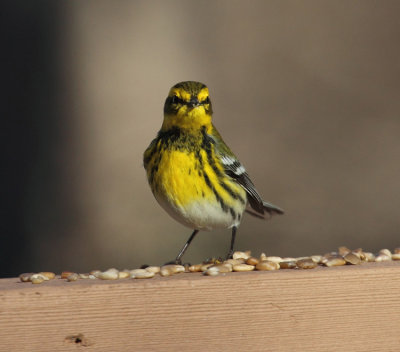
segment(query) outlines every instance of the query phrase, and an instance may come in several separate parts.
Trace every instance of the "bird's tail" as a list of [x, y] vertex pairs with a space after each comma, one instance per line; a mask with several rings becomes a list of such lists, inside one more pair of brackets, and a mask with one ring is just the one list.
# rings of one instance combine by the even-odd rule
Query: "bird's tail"
[[261, 214], [260, 212], [256, 211], [250, 206], [247, 207], [246, 212], [256, 217], [263, 219], [269, 218], [271, 216], [277, 214], [284, 214], [284, 211], [280, 208], [268, 202], [264, 201], [262, 201], [263, 205], [263, 210], [267, 213]]

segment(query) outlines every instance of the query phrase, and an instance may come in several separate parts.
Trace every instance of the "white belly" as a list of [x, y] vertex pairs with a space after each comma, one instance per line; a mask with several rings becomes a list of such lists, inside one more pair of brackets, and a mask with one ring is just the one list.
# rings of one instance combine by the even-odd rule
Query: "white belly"
[[182, 224], [192, 229], [205, 230], [210, 230], [220, 228], [230, 228], [234, 226], [239, 226], [240, 222], [245, 206], [239, 203], [239, 207], [234, 208], [234, 215], [229, 211], [224, 211], [218, 202], [211, 202], [201, 199], [191, 202], [182, 207], [171, 202], [163, 196], [155, 195], [156, 198], [160, 205], [167, 211], [169, 215]]

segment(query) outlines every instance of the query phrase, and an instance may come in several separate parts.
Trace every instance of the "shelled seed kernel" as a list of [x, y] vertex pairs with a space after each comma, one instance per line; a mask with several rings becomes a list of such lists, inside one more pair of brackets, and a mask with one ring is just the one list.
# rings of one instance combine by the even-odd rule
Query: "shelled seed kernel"
[[296, 264], [298, 268], [303, 269], [312, 269], [317, 267], [318, 265], [318, 263], [317, 263], [309, 257], [310, 258], [305, 258], [298, 260], [297, 260]]
[[136, 276], [145, 275], [147, 275], [145, 274], [149, 272], [145, 269], [141, 269], [139, 268], [137, 269], [130, 270], [130, 278], [136, 278]]
[[238, 258], [240, 259], [228, 259], [224, 261], [224, 263], [228, 263], [233, 265], [240, 264], [244, 264], [247, 262], [242, 258]]
[[364, 251], [363, 252], [362, 248], [358, 248], [351, 251], [351, 252], [357, 256], [363, 261], [367, 260], [366, 259]]
[[259, 259], [261, 260], [259, 261], [263, 261], [266, 260], [266, 256], [267, 257], [265, 253], [263, 253], [265, 252], [261, 253]]
[[321, 263], [323, 257], [320, 255], [312, 255], [310, 258], [316, 263], [318, 264]]
[[211, 263], [205, 263], [207, 264], [202, 264], [200, 268], [200, 271], [204, 272], [205, 271], [210, 267], [215, 264]]
[[97, 275], [101, 273], [101, 271], [96, 269], [96, 270], [89, 271], [91, 272], [88, 274], [95, 276], [97, 279]]
[[347, 264], [357, 265], [361, 263], [361, 258], [354, 253], [350, 252], [345, 255], [344, 255], [343, 259], [345, 260]]
[[23, 282], [29, 282], [31, 280], [31, 276], [35, 274], [33, 273], [23, 273], [19, 275], [20, 281]]
[[72, 274], [68, 275], [66, 279], [68, 279], [66, 280], [70, 282], [73, 281], [77, 281], [79, 279], [79, 275], [76, 273], [70, 273]]
[[392, 256], [389, 256], [385, 254], [379, 254], [377, 257], [376, 255], [375, 262], [379, 262], [390, 261], [392, 260]]
[[80, 279], [89, 279], [91, 275], [88, 273], [80, 273], [78, 274]]
[[274, 262], [279, 263], [282, 261], [282, 258], [278, 256], [268, 256], [266, 257], [265, 257], [264, 261], [270, 261]]
[[119, 278], [119, 272], [118, 270], [114, 268], [111, 268], [107, 270], [99, 273], [97, 276], [97, 278], [104, 280], [115, 280]]
[[160, 266], [150, 266], [145, 269], [146, 270], [150, 272], [152, 272], [156, 274], [160, 272]]
[[214, 266], [210, 266], [205, 272], [204, 270], [204, 275], [211, 276], [216, 276], [220, 274], [220, 271], [218, 267]]
[[296, 261], [294, 260], [285, 260], [281, 262], [280, 261], [279, 265], [281, 269], [292, 269], [296, 268], [297, 264], [296, 266]]
[[216, 264], [209, 267], [203, 273], [204, 275], [213, 276], [219, 275], [221, 273], [225, 273], [232, 272], [232, 264], [226, 263], [218, 263], [220, 264]]
[[251, 265], [257, 265], [259, 263], [259, 259], [254, 257], [250, 257], [246, 260], [246, 264]]
[[342, 256], [343, 256], [349, 253], [350, 251], [351, 253], [351, 250], [345, 246], [342, 246], [338, 248], [338, 254]]
[[364, 260], [368, 262], [374, 262], [376, 257], [375, 256], [373, 253], [369, 252], [364, 252]]
[[393, 254], [392, 255], [392, 260], [396, 260], [394, 261], [400, 260], [400, 253], [395, 253]]
[[39, 272], [40, 275], [42, 275], [48, 279], [46, 280], [51, 280], [55, 278], [55, 276], [56, 276], [54, 272]]
[[119, 271], [118, 275], [118, 279], [123, 279], [130, 278], [130, 271], [125, 270], [123, 271]]
[[217, 270], [221, 273], [225, 273], [232, 272], [233, 270], [233, 265], [229, 263], [222, 263], [220, 264], [216, 264], [208, 268], [207, 270], [214, 268], [213, 270]]
[[235, 264], [237, 265], [233, 265], [232, 269], [236, 272], [241, 272], [250, 271], [254, 270], [255, 266], [246, 264]]
[[272, 261], [265, 260], [260, 262], [255, 266], [255, 268], [256, 270], [261, 271], [271, 271], [280, 269], [280, 264], [276, 262]]
[[245, 260], [247, 260], [250, 256], [251, 253], [248, 251], [244, 252], [240, 251], [237, 251], [233, 253], [232, 257], [233, 259], [237, 259], [241, 258]]
[[36, 274], [31, 275], [30, 280], [33, 284], [39, 284], [43, 282], [43, 281], [47, 281], [50, 280], [46, 277], [38, 273], [34, 273]]
[[61, 274], [61, 279], [67, 279], [68, 276], [74, 273], [75, 272], [67, 271], [63, 271]]
[[287, 262], [294, 261], [295, 263], [296, 259], [297, 258], [292, 257], [286, 257], [282, 258], [282, 262], [285, 261]]
[[379, 255], [385, 255], [391, 257], [392, 254], [390, 250], [388, 249], [382, 249], [379, 251]]
[[131, 278], [140, 279], [146, 279], [153, 278], [155, 275], [155, 273], [150, 271], [148, 271], [145, 269], [136, 269], [131, 271]]
[[400, 247], [396, 248], [395, 248], [393, 253], [396, 254], [400, 254]]
[[202, 264], [197, 264], [189, 266], [189, 271], [192, 272], [201, 272], [202, 270], [201, 271]]
[[32, 284], [40, 284], [45, 281], [43, 278], [39, 277], [32, 277], [30, 280], [31, 283], [32, 281]]
[[337, 266], [342, 266], [346, 264], [346, 261], [342, 258], [344, 257], [338, 256], [330, 256], [332, 257], [328, 257], [326, 261], [323, 261], [323, 264], [328, 267]]
[[180, 273], [182, 273], [185, 271], [185, 267], [182, 265], [173, 264], [169, 264], [161, 267], [160, 271], [160, 275], [163, 276], [168, 276]]

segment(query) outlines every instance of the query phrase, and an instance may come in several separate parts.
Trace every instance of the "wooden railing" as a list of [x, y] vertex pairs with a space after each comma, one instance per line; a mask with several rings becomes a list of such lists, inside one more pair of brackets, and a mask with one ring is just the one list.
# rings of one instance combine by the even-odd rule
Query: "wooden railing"
[[129, 279], [112, 281], [90, 280], [81, 280], [74, 282], [56, 279], [37, 285], [21, 282], [17, 279], [0, 279], [0, 351], [36, 352], [57, 351], [284, 351], [395, 351], [400, 350], [400, 262], [386, 262], [308, 270], [285, 270], [262, 272], [230, 273], [213, 277], [204, 276], [199, 273], [184, 273], [169, 277], [157, 277], [145, 280]]

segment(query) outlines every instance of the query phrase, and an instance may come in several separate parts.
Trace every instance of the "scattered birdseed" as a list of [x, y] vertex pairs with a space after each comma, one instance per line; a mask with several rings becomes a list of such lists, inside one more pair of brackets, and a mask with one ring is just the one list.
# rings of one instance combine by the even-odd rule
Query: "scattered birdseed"
[[[176, 274], [181, 273], [185, 271], [185, 267], [182, 265], [173, 264], [169, 264], [161, 267], [160, 271], [160, 275], [163, 276], [170, 276]], [[209, 264], [210, 266], [214, 264]]]
[[309, 257], [310, 258], [305, 258], [297, 260], [296, 264], [298, 268], [303, 269], [313, 269], [317, 267], [318, 265], [318, 263], [313, 260], [313, 259]]
[[202, 270], [201, 271], [202, 264], [197, 264], [189, 266], [189, 272], [201, 272]]
[[70, 282], [73, 281], [77, 281], [79, 279], [79, 275], [76, 273], [72, 273], [65, 279], [68, 279], [66, 280]]
[[347, 264], [357, 265], [361, 263], [361, 260], [359, 256], [352, 252], [349, 252], [343, 257]]
[[244, 264], [246, 262], [245, 259], [241, 258], [237, 259], [228, 259], [224, 261], [224, 263], [228, 263], [233, 265], [240, 264]]
[[214, 263], [205, 263], [207, 264], [202, 264], [200, 268], [200, 271], [203, 272], [207, 270], [210, 266], [214, 265]]
[[33, 284], [39, 284], [43, 282], [44, 281], [48, 281], [49, 279], [43, 275], [42, 275], [38, 273], [36, 274], [31, 275], [30, 280], [32, 283]]
[[364, 258], [364, 260], [368, 262], [374, 262], [376, 258], [374, 254], [370, 252], [365, 252], [363, 253], [364, 255], [365, 260]]
[[237, 272], [250, 271], [254, 270], [255, 266], [254, 265], [242, 264], [236, 264], [232, 266], [233, 271]]
[[31, 276], [35, 274], [33, 273], [23, 273], [19, 275], [20, 281], [23, 282], [30, 282], [31, 280]]
[[317, 264], [321, 263], [323, 256], [319, 255], [313, 255], [310, 257], [315, 263], [319, 263]]
[[285, 260], [281, 262], [280, 261], [279, 265], [281, 269], [293, 269], [297, 267], [296, 261], [294, 260]]
[[39, 272], [40, 275], [42, 275], [48, 279], [46, 280], [51, 280], [55, 278], [56, 274], [55, 276], [55, 273], [51, 272]]
[[203, 272], [204, 275], [211, 276], [216, 276], [220, 274], [220, 272], [218, 268], [213, 266], [212, 266], [207, 269], [207, 270]]
[[95, 276], [88, 274], [90, 273], [79, 273], [78, 276], [79, 274], [79, 279], [89, 279], [91, 275], [92, 276], [93, 278], [97, 278]]
[[[120, 271], [114, 268], [109, 269], [105, 271], [93, 270], [89, 273], [77, 273], [69, 271], [63, 271], [60, 278], [69, 281], [75, 281], [79, 279], [95, 279], [110, 280], [130, 278], [151, 278], [158, 274], [165, 277], [179, 273], [202, 272], [206, 275], [213, 276], [233, 271], [238, 272], [258, 270], [261, 271], [267, 271], [283, 269], [311, 269], [316, 267], [321, 264], [327, 267], [336, 266], [341, 266], [346, 264], [357, 265], [367, 262], [400, 261], [400, 247], [394, 249], [393, 253], [388, 249], [381, 249], [376, 256], [370, 252], [365, 252], [360, 248], [352, 250], [342, 245], [337, 251], [330, 252], [323, 255], [316, 255], [295, 258], [291, 257], [267, 256], [264, 252], [258, 257], [251, 256], [251, 251], [237, 251], [233, 253], [233, 258], [223, 261], [219, 259], [212, 258], [198, 264], [192, 265], [180, 265], [172, 264], [161, 266], [144, 266], [140, 269], [128, 270], [127, 269]], [[56, 275], [52, 272], [41, 272], [37, 273], [24, 273], [19, 275], [20, 282], [30, 282], [38, 284], [55, 279]]]
[[130, 275], [131, 277], [130, 271], [124, 270], [125, 271], [120, 271], [118, 274], [118, 279], [123, 279], [130, 278]]
[[245, 252], [237, 251], [233, 253], [232, 257], [233, 259], [237, 259], [241, 258], [245, 260], [246, 260], [250, 257], [250, 253], [249, 251]]
[[63, 271], [61, 274], [61, 279], [67, 279], [68, 276], [74, 273], [75, 272], [67, 271]]
[[104, 280], [115, 280], [119, 278], [119, 272], [118, 270], [114, 268], [111, 268], [103, 272], [98, 273], [96, 276], [98, 278]]
[[147, 271], [155, 273], [155, 274], [160, 272], [160, 268], [161, 270], [160, 266], [150, 266], [148, 267], [144, 270], [148, 270]]
[[139, 270], [143, 270], [145, 271], [136, 272], [136, 274], [134, 275], [131, 274], [131, 278], [140, 279], [147, 279], [152, 278], [156, 275], [154, 274], [156, 273], [148, 271], [145, 269], [136, 269]]
[[375, 262], [379, 262], [390, 261], [392, 260], [392, 256], [390, 255], [391, 256], [384, 254], [380, 254], [375, 258]]
[[342, 258], [344, 257], [338, 256], [333, 256], [326, 258], [327, 259], [322, 262], [325, 266], [329, 267], [336, 266], [341, 266], [346, 264], [346, 261]]
[[255, 266], [255, 267], [256, 270], [261, 271], [270, 271], [277, 270], [280, 268], [280, 264], [276, 262], [272, 261], [265, 260], [260, 262]]
[[279, 263], [282, 261], [282, 258], [278, 256], [268, 256], [263, 260], [266, 261], [270, 261], [274, 262]]
[[216, 270], [220, 273], [225, 273], [232, 272], [233, 270], [233, 265], [229, 263], [222, 263], [220, 264], [216, 264], [208, 268], [207, 271], [211, 269], [215, 271]]
[[348, 248], [344, 246], [342, 246], [338, 248], [338, 254], [342, 256], [344, 256], [352, 251]]
[[392, 254], [390, 250], [388, 249], [382, 249], [379, 251], [379, 255], [385, 255], [389, 257], [391, 257]]
[[130, 278], [136, 278], [138, 276], [144, 276], [148, 274], [145, 274], [150, 272], [145, 269], [132, 269], [134, 270], [130, 270]]
[[261, 261], [257, 258], [253, 257], [249, 257], [246, 261], [246, 264], [251, 265], [256, 265]]

